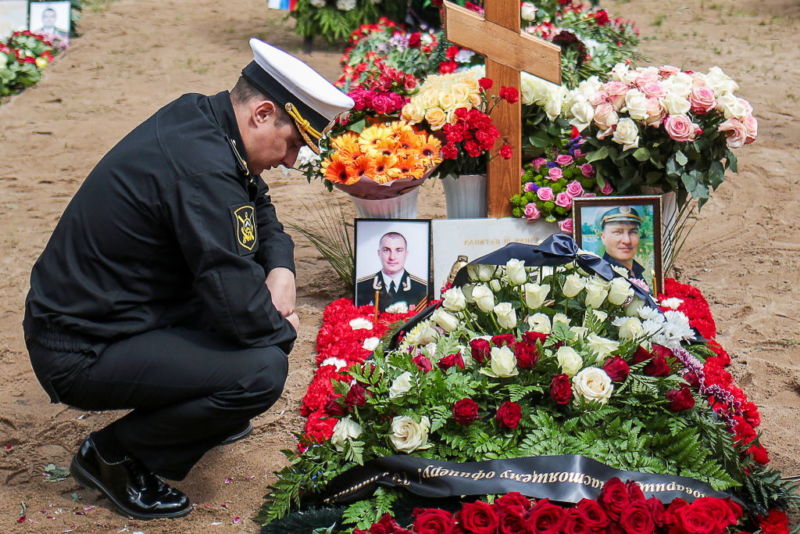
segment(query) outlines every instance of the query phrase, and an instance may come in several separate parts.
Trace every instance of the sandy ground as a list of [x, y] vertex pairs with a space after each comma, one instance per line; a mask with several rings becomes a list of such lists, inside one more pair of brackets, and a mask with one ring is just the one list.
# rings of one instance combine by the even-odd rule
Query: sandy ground
[[[191, 495], [197, 509], [184, 520], [130, 521], [110, 511], [106, 502], [69, 479], [53, 482], [43, 475], [46, 464], [66, 466], [83, 436], [121, 414], [84, 412], [49, 403], [30, 369], [20, 327], [30, 269], [69, 199], [93, 165], [119, 138], [165, 103], [185, 92], [213, 93], [230, 87], [250, 57], [246, 39], [255, 35], [298, 53], [302, 43], [290, 31], [280, 12], [269, 12], [262, 0], [242, 0], [229, 4], [205, 0], [117, 0], [100, 11], [86, 11], [80, 24], [84, 35], [50, 67], [40, 85], [6, 101], [0, 108], [0, 420], [0, 532], [256, 532], [259, 528], [251, 521], [276, 470], [285, 464], [280, 449], [290, 448], [303, 420], [296, 412], [313, 370], [313, 343], [324, 305], [345, 292], [312, 247], [298, 237], [299, 308], [303, 323], [284, 396], [272, 410], [253, 421], [256, 429], [251, 439], [209, 453], [179, 487]], [[787, 475], [800, 475], [800, 453], [797, 449], [800, 406], [800, 320], [798, 316], [800, 236], [800, 110], [800, 3], [796, 0], [621, 0], [603, 2], [609, 12], [636, 20], [644, 38], [641, 48], [656, 63], [669, 63], [700, 71], [717, 64], [741, 83], [740, 94], [753, 103], [762, 133], [757, 143], [740, 151], [740, 173], [729, 177], [703, 211], [679, 262], [681, 280], [700, 286], [712, 304], [723, 344], [734, 357], [733, 373], [762, 411], [764, 439], [776, 466]], [[282, 220], [312, 225], [320, 202], [334, 202], [352, 215], [353, 209], [341, 193], [327, 193], [319, 183], [307, 184], [301, 176], [267, 175]], [[420, 217], [444, 217], [441, 185], [430, 182], [421, 198]], [[303, 57], [332, 79], [337, 73], [338, 51], [318, 51]], [[27, 523], [16, 524], [22, 506], [27, 506]]]

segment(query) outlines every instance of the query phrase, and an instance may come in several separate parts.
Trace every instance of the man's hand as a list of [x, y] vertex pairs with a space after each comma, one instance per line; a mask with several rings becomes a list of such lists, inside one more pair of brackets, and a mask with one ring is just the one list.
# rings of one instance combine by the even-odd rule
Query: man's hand
[[296, 332], [299, 332], [299, 317], [297, 313], [293, 313], [286, 317], [286, 319], [294, 328]]
[[270, 271], [266, 279], [266, 285], [271, 294], [272, 302], [275, 307], [282, 316], [290, 320], [289, 317], [294, 314], [296, 322], [300, 323], [295, 313], [296, 294], [295, 276], [289, 269], [282, 267], [276, 267]]

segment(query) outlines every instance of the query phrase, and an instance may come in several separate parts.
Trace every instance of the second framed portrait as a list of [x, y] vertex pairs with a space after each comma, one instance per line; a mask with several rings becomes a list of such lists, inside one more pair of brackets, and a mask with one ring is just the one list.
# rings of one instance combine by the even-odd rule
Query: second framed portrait
[[408, 219], [355, 219], [355, 305], [376, 305], [380, 311], [399, 312], [420, 310], [427, 305], [430, 291], [429, 275], [430, 271], [430, 249], [431, 229], [430, 220]]
[[663, 291], [661, 216], [661, 197], [657, 195], [649, 196], [603, 197], [575, 198], [573, 204], [575, 227], [575, 238], [578, 246], [603, 258], [614, 266], [625, 270], [631, 280], [645, 284], [649, 292], [654, 295]]

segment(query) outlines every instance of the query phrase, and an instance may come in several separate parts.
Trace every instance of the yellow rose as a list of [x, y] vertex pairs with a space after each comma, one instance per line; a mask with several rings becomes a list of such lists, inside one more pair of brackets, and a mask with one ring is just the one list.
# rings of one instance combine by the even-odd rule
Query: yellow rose
[[459, 83], [454, 85], [451, 89], [451, 93], [457, 104], [461, 107], [468, 104], [470, 95], [472, 93], [466, 83]]
[[480, 109], [483, 103], [481, 96], [477, 93], [471, 93], [469, 96], [468, 101], [471, 107], [475, 108]]
[[411, 123], [418, 123], [424, 121], [424, 114], [420, 108], [415, 105], [411, 102], [409, 102], [403, 107], [402, 114], [402, 118], [407, 121]]
[[426, 111], [424, 118], [431, 125], [431, 129], [435, 131], [441, 129], [446, 122], [447, 118], [445, 112], [441, 109], [437, 107], [432, 107]]
[[438, 95], [438, 103], [441, 108], [446, 111], [454, 109], [457, 100], [452, 92], [444, 92]]

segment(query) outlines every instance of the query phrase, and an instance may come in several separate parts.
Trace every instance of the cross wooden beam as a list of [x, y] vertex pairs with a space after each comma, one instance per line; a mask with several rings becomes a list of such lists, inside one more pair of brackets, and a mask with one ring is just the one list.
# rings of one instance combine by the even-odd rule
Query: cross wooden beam
[[[524, 71], [557, 84], [561, 84], [561, 67], [560, 48], [552, 43], [520, 32], [520, 3], [516, 0], [487, 0], [484, 18], [474, 12], [448, 1], [444, 2], [444, 21], [447, 40], [486, 56], [486, 77], [495, 81], [490, 93], [497, 94], [502, 86], [520, 89], [520, 71]], [[513, 104], [504, 103], [495, 108], [492, 118], [502, 134], [513, 148], [513, 157], [507, 160], [497, 157], [489, 162], [487, 172], [487, 211], [489, 217], [509, 216], [511, 212], [510, 197], [520, 192], [522, 139], [521, 100]]]

